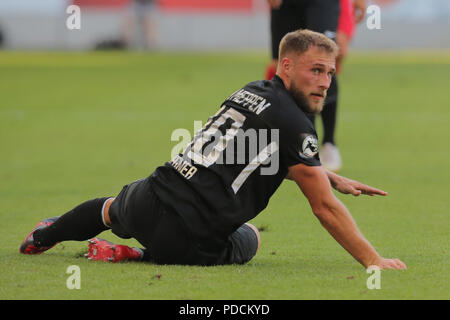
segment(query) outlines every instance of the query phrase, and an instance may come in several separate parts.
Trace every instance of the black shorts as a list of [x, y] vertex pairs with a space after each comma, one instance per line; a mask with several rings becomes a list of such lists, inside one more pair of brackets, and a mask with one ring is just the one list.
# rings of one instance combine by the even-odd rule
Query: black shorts
[[111, 205], [109, 211], [112, 232], [122, 238], [135, 238], [146, 248], [145, 259], [160, 264], [207, 265], [242, 264], [252, 259], [256, 254], [258, 243], [257, 235], [248, 225], [244, 224], [229, 236], [225, 246], [214, 250], [202, 250], [209, 246], [197, 241], [195, 235], [189, 231], [177, 213], [165, 207], [158, 198], [153, 190], [150, 178], [145, 178], [125, 186]]
[[300, 29], [307, 29], [325, 34], [331, 39], [335, 40], [339, 17], [340, 7], [340, 0], [284, 0], [279, 9], [271, 10], [271, 33], [272, 55], [273, 59], [277, 59], [280, 41], [288, 33]]

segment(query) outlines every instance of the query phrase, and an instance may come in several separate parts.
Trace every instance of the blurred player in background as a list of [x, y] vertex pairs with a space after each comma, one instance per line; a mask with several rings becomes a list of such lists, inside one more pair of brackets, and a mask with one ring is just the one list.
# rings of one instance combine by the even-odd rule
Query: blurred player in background
[[339, 74], [342, 68], [342, 64], [345, 57], [347, 55], [349, 46], [354, 35], [355, 25], [362, 21], [365, 15], [366, 5], [366, 0], [340, 0], [340, 12], [337, 32], [336, 36], [336, 40], [339, 48], [339, 53], [336, 62], [336, 74]]
[[130, 9], [125, 13], [124, 33], [123, 37], [125, 42], [128, 47], [144, 50], [150, 49], [154, 47], [157, 41], [156, 32], [156, 24], [154, 20], [154, 13], [156, 10], [156, 0], [132, 0]]
[[[270, 80], [274, 75], [278, 61], [278, 46], [282, 37], [287, 33], [299, 29], [308, 29], [325, 34], [329, 38], [337, 42], [340, 50], [336, 63], [337, 74], [341, 71], [343, 59], [347, 53], [349, 44], [354, 32], [354, 25], [363, 19], [367, 0], [321, 0], [268, 0], [271, 7], [271, 20], [272, 62], [267, 66], [265, 78]], [[342, 167], [342, 161], [340, 153], [336, 145], [335, 130], [337, 118], [338, 86], [336, 77], [334, 77], [330, 87], [324, 109], [321, 114], [324, 131], [321, 150], [321, 160], [324, 167], [337, 173]], [[310, 115], [311, 122], [315, 123], [315, 115]]]

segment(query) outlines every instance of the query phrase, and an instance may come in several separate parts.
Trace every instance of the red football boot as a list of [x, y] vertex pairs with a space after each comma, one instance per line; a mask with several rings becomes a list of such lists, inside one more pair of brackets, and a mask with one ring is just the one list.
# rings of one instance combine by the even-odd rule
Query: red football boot
[[87, 256], [88, 260], [92, 260], [112, 262], [117, 262], [129, 260], [140, 260], [143, 254], [142, 250], [137, 248], [132, 248], [128, 246], [124, 245], [118, 245], [102, 239], [98, 238], [94, 238], [89, 240], [89, 252], [84, 256]]
[[55, 244], [51, 246], [46, 247], [36, 246], [34, 243], [34, 238], [33, 236], [36, 230], [39, 230], [47, 227], [54, 223], [59, 217], [58, 215], [58, 217], [54, 217], [46, 219], [38, 223], [34, 229], [32, 231], [26, 238], [22, 243], [20, 247], [20, 253], [25, 254], [40, 254], [45, 251], [53, 247]]

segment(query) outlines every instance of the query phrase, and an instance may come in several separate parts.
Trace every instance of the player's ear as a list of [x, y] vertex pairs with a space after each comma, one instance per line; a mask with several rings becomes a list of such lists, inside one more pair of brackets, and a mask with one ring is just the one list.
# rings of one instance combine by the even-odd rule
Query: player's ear
[[293, 62], [291, 58], [287, 57], [283, 57], [280, 64], [281, 70], [284, 74], [289, 75], [290, 75], [291, 71], [293, 67]]

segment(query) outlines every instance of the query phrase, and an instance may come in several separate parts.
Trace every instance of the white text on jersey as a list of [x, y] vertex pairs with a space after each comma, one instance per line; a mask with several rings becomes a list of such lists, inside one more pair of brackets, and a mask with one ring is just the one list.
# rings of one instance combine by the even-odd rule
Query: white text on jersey
[[244, 107], [247, 107], [250, 111], [254, 112], [259, 115], [259, 114], [272, 104], [266, 103], [266, 99], [260, 96], [245, 90], [241, 89], [230, 96], [228, 100], [232, 101]]

